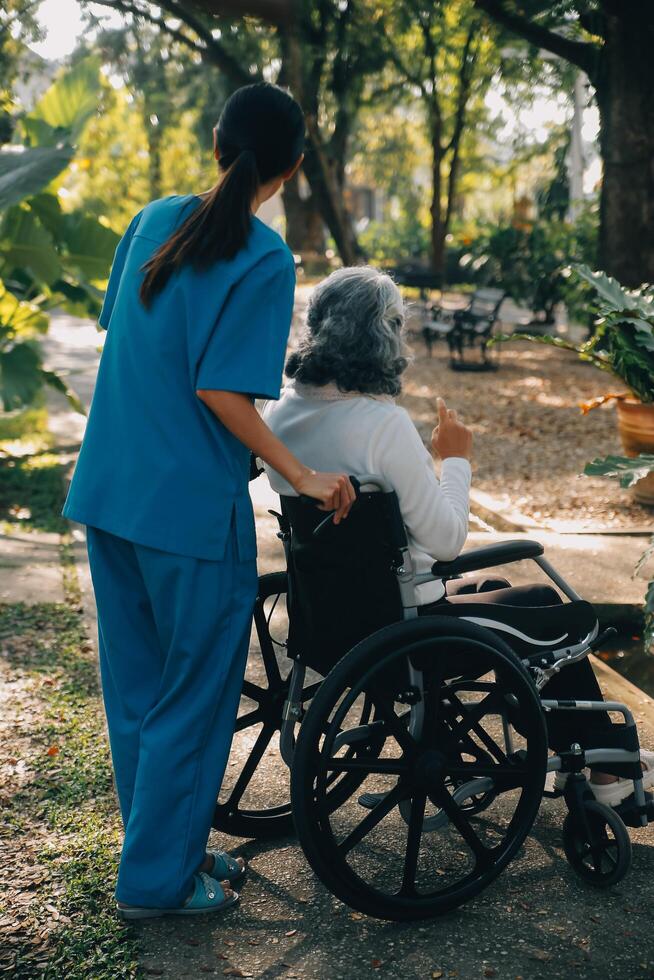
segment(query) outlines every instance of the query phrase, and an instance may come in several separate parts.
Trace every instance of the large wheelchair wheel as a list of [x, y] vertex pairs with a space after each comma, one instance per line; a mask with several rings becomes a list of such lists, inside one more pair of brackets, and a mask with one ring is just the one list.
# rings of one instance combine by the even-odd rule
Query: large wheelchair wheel
[[[261, 576], [254, 614], [251, 644], [230, 757], [214, 814], [213, 827], [234, 836], [268, 838], [286, 835], [294, 830], [291, 812], [288, 768], [280, 757], [279, 740], [283, 707], [287, 697], [293, 662], [287, 657], [286, 644], [288, 621], [286, 607], [287, 577], [285, 571]], [[304, 688], [303, 698], [310, 699], [319, 684]]]
[[[312, 702], [299, 733], [292, 769], [291, 796], [296, 829], [307, 859], [322, 882], [340, 899], [362, 912], [379, 918], [407, 920], [431, 917], [461, 905], [488, 886], [516, 854], [530, 830], [540, 805], [546, 772], [547, 737], [540, 699], [529, 675], [507, 645], [488, 630], [450, 617], [422, 617], [387, 627], [356, 646], [328, 675]], [[337, 774], [357, 775], [348, 799], [330, 797], [330, 787]], [[503, 722], [508, 713], [520, 723], [510, 748], [505, 744]], [[374, 752], [348, 757], [347, 747], [375, 738]], [[372, 722], [361, 727], [361, 705], [366, 701], [373, 705]]]

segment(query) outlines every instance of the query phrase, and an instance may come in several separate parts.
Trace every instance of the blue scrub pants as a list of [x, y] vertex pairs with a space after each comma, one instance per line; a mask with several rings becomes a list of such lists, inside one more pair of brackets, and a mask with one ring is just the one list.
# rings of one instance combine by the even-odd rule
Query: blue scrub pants
[[163, 908], [179, 907], [192, 889], [192, 877], [203, 861], [215, 804], [230, 750], [247, 656], [252, 612], [257, 589], [256, 561], [239, 561], [234, 525], [223, 561], [211, 561], [172, 554], [136, 544], [89, 526], [87, 530], [88, 552], [98, 612], [100, 668], [114, 770], [125, 833], [115, 898], [130, 905]]

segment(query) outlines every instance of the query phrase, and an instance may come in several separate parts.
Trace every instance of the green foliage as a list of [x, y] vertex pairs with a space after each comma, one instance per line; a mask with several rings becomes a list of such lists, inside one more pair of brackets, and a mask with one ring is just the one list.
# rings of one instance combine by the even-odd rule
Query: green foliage
[[587, 266], [576, 266], [573, 272], [594, 288], [599, 299], [594, 312], [599, 313], [594, 334], [585, 342], [578, 346], [568, 341], [548, 335], [513, 334], [495, 337], [491, 343], [497, 343], [509, 340], [524, 340], [557, 346], [575, 352], [582, 359], [620, 379], [631, 391], [635, 398], [645, 403], [654, 403], [654, 286], [644, 286], [637, 290], [626, 290], [613, 279], [600, 272], [592, 272]]
[[85, 58], [72, 68], [60, 74], [28, 115], [24, 116], [21, 121], [21, 127], [29, 144], [40, 146], [55, 146], [63, 139], [68, 143], [76, 144], [86, 124], [97, 109], [100, 86], [99, 72], [100, 66], [100, 59], [94, 56]]
[[419, 203], [416, 199], [412, 208], [409, 200], [401, 209], [400, 214], [396, 217], [389, 216], [379, 221], [372, 221], [359, 235], [359, 241], [370, 261], [380, 265], [394, 264], [409, 259], [423, 259], [428, 255], [430, 234], [428, 225], [420, 216]]
[[36, 146], [32, 148], [20, 148], [16, 147], [0, 152], [0, 209], [4, 209], [41, 190], [63, 171], [69, 164], [74, 150], [69, 146], [52, 147], [48, 146]]
[[569, 268], [571, 263], [593, 262], [597, 244], [597, 219], [594, 210], [587, 209], [574, 224], [559, 218], [521, 224], [516, 223], [489, 227], [476, 238], [467, 256], [462, 259], [462, 264], [472, 270], [477, 281], [502, 288], [515, 300], [524, 303], [536, 312], [543, 315], [544, 323], [552, 322], [554, 307], [563, 300], [572, 316], [579, 313], [587, 290], [581, 290], [577, 280], [570, 277]]
[[622, 488], [629, 488], [654, 470], [654, 454], [641, 453], [638, 457], [626, 457], [610, 455], [596, 458], [585, 466], [583, 475], [594, 476], [603, 476], [618, 479]]
[[[627, 488], [649, 474], [654, 473], [654, 454], [641, 454], [637, 458], [610, 456], [595, 459], [584, 468], [584, 474], [591, 476], [604, 476], [619, 480], [621, 487]], [[644, 641], [647, 650], [654, 648], [654, 578], [648, 583], [644, 603], [645, 627]], [[654, 536], [637, 562], [634, 571], [635, 575], [654, 558]], [[614, 305], [621, 300], [614, 291], [614, 279], [606, 283], [603, 279], [600, 287], [606, 296], [611, 296], [610, 302]]]
[[0, 153], [0, 398], [7, 412], [30, 404], [45, 383], [64, 393], [75, 410], [84, 411], [81, 402], [59, 376], [43, 366], [38, 339], [48, 328], [50, 308], [58, 304], [75, 313], [98, 315], [100, 302], [99, 286], [107, 276], [119, 236], [94, 217], [82, 212], [65, 213], [51, 184], [67, 168], [75, 152], [74, 145], [96, 108], [100, 88], [98, 59], [91, 57], [79, 61], [75, 67], [60, 74], [20, 125], [29, 146], [15, 146]]

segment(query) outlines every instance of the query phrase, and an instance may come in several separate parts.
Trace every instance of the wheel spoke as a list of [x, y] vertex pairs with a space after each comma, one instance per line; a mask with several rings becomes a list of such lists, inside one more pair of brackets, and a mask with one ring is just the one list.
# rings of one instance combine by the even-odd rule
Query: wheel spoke
[[413, 797], [411, 805], [402, 883], [400, 891], [402, 895], [416, 895], [415, 882], [426, 800], [426, 794], [422, 793]]
[[261, 707], [257, 707], [256, 709], [241, 716], [237, 719], [235, 727], [235, 733], [237, 733], [252, 725], [260, 722], [263, 718], [263, 713]]
[[492, 850], [484, 845], [471, 825], [464, 813], [446, 790], [442, 790], [435, 798], [437, 802], [445, 812], [451, 822], [456, 828], [471, 849], [476, 859], [476, 863], [482, 866], [488, 866], [492, 861]]
[[375, 760], [336, 758], [332, 758], [325, 765], [326, 771], [339, 773], [348, 772], [363, 772], [371, 774], [404, 775], [408, 772], [408, 765], [400, 760], [385, 760], [379, 759]]
[[383, 700], [372, 699], [375, 708], [379, 713], [398, 744], [403, 751], [410, 754], [414, 754], [416, 750], [416, 743], [393, 709], [392, 705], [390, 706]]
[[265, 700], [268, 693], [265, 689], [246, 679], [243, 682], [242, 691], [242, 695], [259, 704], [260, 704]]
[[401, 782], [382, 799], [377, 804], [359, 823], [338, 846], [340, 853], [344, 856], [381, 822], [402, 799], [407, 797], [409, 790]]
[[488, 750], [490, 754], [500, 762], [507, 762], [507, 757], [504, 751], [490, 735], [477, 723], [472, 728], [473, 731]]
[[275, 726], [264, 725], [253, 746], [250, 754], [226, 802], [227, 809], [233, 810], [239, 803], [264, 753], [276, 730]]
[[490, 692], [487, 696], [480, 701], [475, 703], [473, 707], [469, 707], [464, 703], [460, 701], [458, 697], [451, 698], [458, 704], [460, 711], [464, 716], [461, 721], [455, 723], [450, 732], [452, 738], [457, 741], [470, 732], [478, 723], [484, 715], [491, 713], [491, 709], [495, 706], [500, 699], [499, 692], [495, 690]]

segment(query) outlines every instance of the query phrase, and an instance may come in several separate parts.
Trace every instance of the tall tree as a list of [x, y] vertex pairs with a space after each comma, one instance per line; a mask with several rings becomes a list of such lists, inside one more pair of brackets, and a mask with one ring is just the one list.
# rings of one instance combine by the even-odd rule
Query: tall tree
[[380, 24], [389, 59], [397, 73], [422, 104], [430, 142], [432, 189], [431, 206], [431, 260], [434, 273], [443, 276], [446, 242], [456, 204], [461, 170], [463, 144], [472, 112], [484, 112], [483, 101], [496, 67], [488, 31], [471, 0], [394, 0], [388, 4], [388, 16]]
[[654, 73], [654, 5], [635, 0], [491, 0], [475, 0], [476, 6], [504, 27], [536, 47], [549, 51], [583, 70], [594, 88], [600, 115], [600, 147], [604, 171], [601, 191], [599, 259], [603, 268], [624, 283], [633, 286], [645, 281], [654, 282]]
[[[308, 135], [304, 171], [312, 196], [303, 202], [296, 184], [289, 189], [286, 200], [292, 224], [290, 238], [293, 246], [303, 224], [316, 229], [316, 222], [306, 220], [317, 208], [332, 235], [342, 259], [347, 264], [360, 260], [361, 254], [343, 198], [342, 185], [348, 141], [365, 75], [379, 64], [379, 53], [368, 44], [363, 13], [373, 5], [367, 0], [297, 0], [295, 16], [289, 21], [281, 21], [274, 29], [242, 16], [237, 21], [209, 15], [187, 0], [162, 0], [156, 5], [148, 0], [98, 0], [102, 5], [116, 10], [139, 23], [151, 25], [197, 54], [203, 64], [218, 68], [232, 88], [265, 78], [274, 79], [290, 86], [300, 99], [306, 114]], [[207, 3], [207, 7], [222, 9], [222, 5]], [[262, 40], [270, 45], [262, 52]]]

